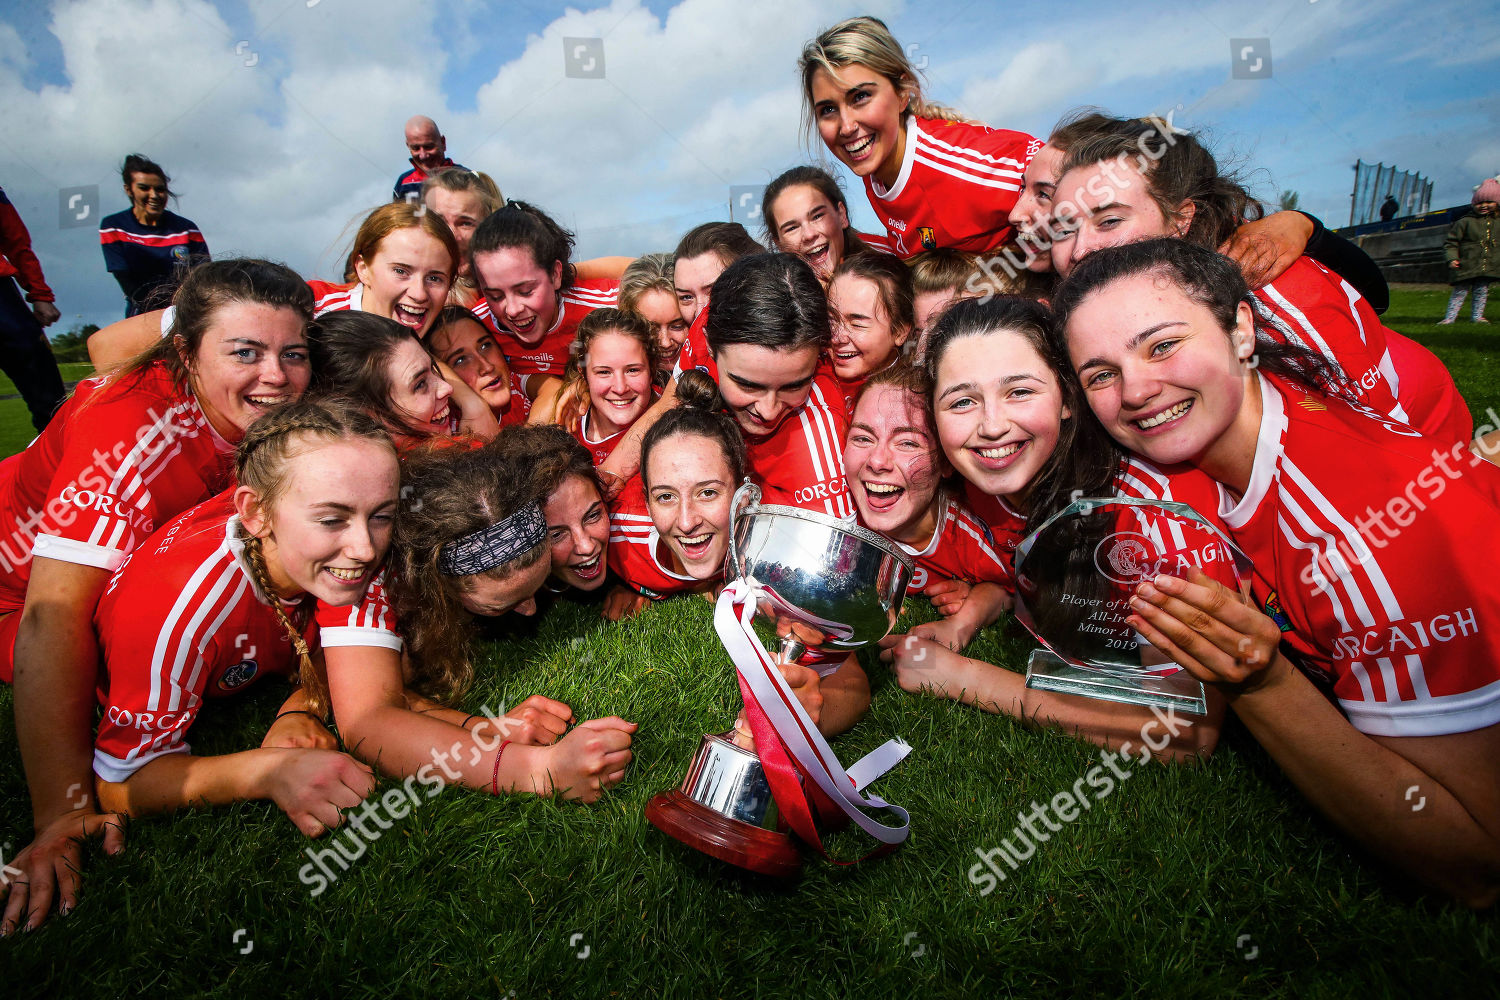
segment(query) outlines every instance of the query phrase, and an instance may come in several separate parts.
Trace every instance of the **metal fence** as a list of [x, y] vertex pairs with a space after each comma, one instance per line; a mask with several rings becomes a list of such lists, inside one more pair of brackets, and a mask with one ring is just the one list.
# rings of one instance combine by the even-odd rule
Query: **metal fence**
[[1358, 160], [1354, 167], [1356, 175], [1351, 200], [1350, 226], [1379, 220], [1381, 207], [1388, 197], [1394, 197], [1397, 203], [1396, 218], [1421, 214], [1430, 210], [1433, 183], [1418, 173], [1399, 170], [1393, 165], [1368, 164]]

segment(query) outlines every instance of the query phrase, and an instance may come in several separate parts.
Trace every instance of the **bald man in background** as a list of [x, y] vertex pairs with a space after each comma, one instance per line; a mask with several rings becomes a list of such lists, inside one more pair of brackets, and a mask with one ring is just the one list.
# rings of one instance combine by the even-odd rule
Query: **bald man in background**
[[425, 180], [445, 169], [460, 167], [446, 155], [446, 141], [431, 118], [419, 115], [410, 118], [405, 125], [405, 141], [413, 168], [400, 175], [393, 188], [393, 200], [414, 200], [420, 197], [420, 190]]

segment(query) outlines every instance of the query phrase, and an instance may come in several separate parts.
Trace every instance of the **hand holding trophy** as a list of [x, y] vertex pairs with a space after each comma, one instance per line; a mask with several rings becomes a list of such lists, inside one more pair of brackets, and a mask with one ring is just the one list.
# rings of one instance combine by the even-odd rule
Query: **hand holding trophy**
[[[736, 666], [753, 750], [735, 732], [705, 736], [681, 786], [653, 797], [646, 810], [647, 819], [668, 835], [722, 860], [765, 875], [791, 876], [801, 869], [801, 855], [782, 822], [808, 844], [822, 851], [815, 814], [842, 813], [881, 842], [883, 853], [905, 841], [909, 828], [906, 811], [860, 791], [909, 753], [909, 746], [893, 739], [845, 771], [802, 701], [814, 695], [813, 681], [794, 667], [829, 673], [859, 648], [884, 638], [896, 621], [913, 569], [910, 559], [877, 534], [817, 512], [777, 505], [759, 505], [759, 489], [747, 482], [735, 493], [727, 585], [716, 606], [715, 628]], [[780, 656], [773, 660], [750, 626], [757, 615], [775, 623]], [[869, 818], [864, 809], [888, 809], [900, 819], [891, 827]]]
[[1247, 557], [1207, 519], [1185, 504], [1117, 497], [1077, 499], [1021, 542], [1016, 550], [1017, 617], [1044, 647], [1031, 652], [1026, 684], [1036, 689], [1083, 695], [1122, 703], [1169, 708], [1201, 716], [1207, 708], [1202, 684], [1128, 624], [1135, 587], [1162, 574], [1183, 577], [1195, 568], [1236, 593], [1245, 587], [1253, 569]]

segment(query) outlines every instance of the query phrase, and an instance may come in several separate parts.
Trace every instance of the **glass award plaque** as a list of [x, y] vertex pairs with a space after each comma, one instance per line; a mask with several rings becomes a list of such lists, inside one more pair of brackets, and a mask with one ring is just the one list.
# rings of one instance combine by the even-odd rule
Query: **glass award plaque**
[[1026, 684], [1032, 688], [1201, 715], [1207, 710], [1203, 685], [1127, 624], [1135, 586], [1160, 574], [1184, 577], [1194, 567], [1239, 594], [1252, 572], [1250, 560], [1217, 528], [1187, 504], [1126, 498], [1084, 498], [1076, 500], [1020, 542], [1016, 550], [1017, 618], [1043, 646], [1029, 656]]

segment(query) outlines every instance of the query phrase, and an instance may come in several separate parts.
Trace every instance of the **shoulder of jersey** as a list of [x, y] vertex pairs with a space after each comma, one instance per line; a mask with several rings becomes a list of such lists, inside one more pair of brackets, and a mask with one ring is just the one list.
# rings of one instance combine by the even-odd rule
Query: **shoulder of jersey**
[[591, 308], [611, 307], [617, 305], [620, 283], [615, 279], [587, 279], [575, 283], [562, 293], [564, 300]]
[[1032, 145], [1036, 140], [1027, 134], [975, 124], [918, 118], [916, 151], [931, 165], [956, 176], [997, 186], [1018, 186], [1027, 162], [1034, 151]]
[[320, 316], [326, 313], [349, 308], [352, 286], [310, 279], [307, 283], [315, 297], [315, 315]]

